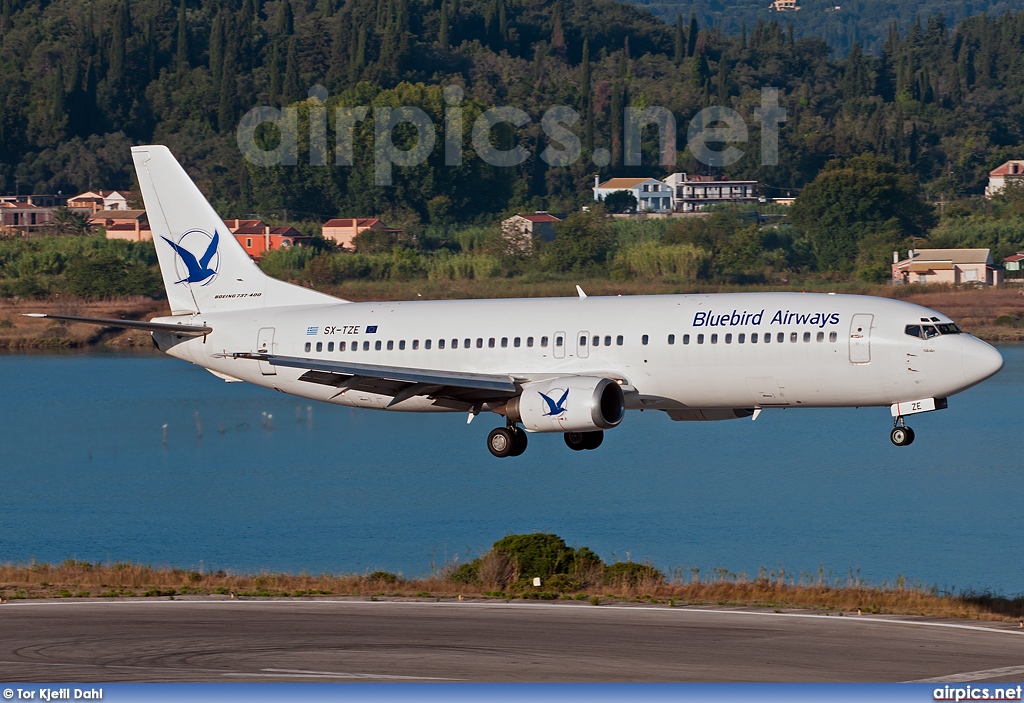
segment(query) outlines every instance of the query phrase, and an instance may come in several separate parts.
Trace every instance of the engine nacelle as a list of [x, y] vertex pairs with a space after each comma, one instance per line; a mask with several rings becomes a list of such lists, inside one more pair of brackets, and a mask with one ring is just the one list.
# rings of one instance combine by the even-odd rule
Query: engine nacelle
[[622, 422], [625, 412], [625, 402], [623, 392], [619, 384], [608, 378], [580, 376], [567, 376], [529, 384], [524, 387], [521, 395], [509, 401], [506, 407], [507, 416], [514, 421], [521, 422], [526, 429], [533, 432], [586, 432], [613, 428]]

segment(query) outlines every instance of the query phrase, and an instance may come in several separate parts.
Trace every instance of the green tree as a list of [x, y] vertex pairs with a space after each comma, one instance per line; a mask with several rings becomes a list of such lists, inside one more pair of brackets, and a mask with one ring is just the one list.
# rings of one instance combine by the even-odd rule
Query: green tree
[[176, 57], [176, 68], [179, 73], [183, 73], [189, 69], [190, 65], [189, 54], [190, 54], [188, 30], [186, 11], [186, 0], [180, 0], [177, 22]]
[[637, 206], [637, 200], [632, 191], [626, 190], [615, 191], [604, 198], [604, 202], [605, 206], [610, 213], [632, 213], [636, 212]]
[[933, 208], [921, 199], [915, 178], [890, 160], [868, 154], [843, 161], [832, 162], [802, 191], [792, 207], [791, 221], [805, 233], [812, 247], [818, 270], [851, 272], [857, 264], [860, 242], [877, 231], [887, 232], [887, 241], [924, 234], [936, 221]]
[[574, 212], [563, 221], [555, 224], [555, 239], [546, 245], [545, 258], [548, 268], [562, 272], [588, 272], [595, 273], [603, 270], [605, 263], [616, 246], [614, 231], [604, 217], [592, 212]]

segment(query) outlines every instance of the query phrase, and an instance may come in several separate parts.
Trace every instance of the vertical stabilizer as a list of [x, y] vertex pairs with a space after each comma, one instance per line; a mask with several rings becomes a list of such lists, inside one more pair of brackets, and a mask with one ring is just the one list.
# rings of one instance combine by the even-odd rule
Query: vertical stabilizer
[[132, 154], [172, 314], [182, 314], [292, 305], [305, 305], [338, 303], [339, 299], [270, 278], [250, 258], [178, 162], [164, 145], [132, 147]]

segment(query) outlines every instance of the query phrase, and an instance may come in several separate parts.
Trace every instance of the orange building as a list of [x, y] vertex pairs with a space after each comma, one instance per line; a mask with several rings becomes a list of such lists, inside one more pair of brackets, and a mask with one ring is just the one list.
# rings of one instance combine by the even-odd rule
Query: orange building
[[236, 219], [226, 221], [228, 228], [245, 250], [254, 260], [259, 261], [266, 252], [298, 246], [308, 245], [311, 237], [302, 234], [292, 226], [270, 226], [259, 220], [240, 220]]

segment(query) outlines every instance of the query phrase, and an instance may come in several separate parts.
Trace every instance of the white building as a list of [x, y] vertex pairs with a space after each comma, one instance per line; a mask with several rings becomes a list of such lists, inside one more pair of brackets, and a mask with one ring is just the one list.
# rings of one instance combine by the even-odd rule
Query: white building
[[68, 200], [68, 207], [90, 208], [93, 212], [117, 210], [127, 210], [128, 191], [99, 190], [97, 191], [89, 191], [73, 197]]
[[1003, 284], [1003, 270], [993, 265], [990, 249], [985, 248], [975, 249], [924, 249], [910, 250], [906, 259], [899, 260], [899, 252], [893, 252], [893, 262], [891, 268], [893, 284], [921, 284], [940, 283], [952, 285], [969, 284], [995, 286]]
[[595, 202], [603, 201], [607, 196], [619, 191], [627, 191], [632, 193], [637, 200], [637, 212], [669, 212], [672, 208], [672, 195], [670, 187], [654, 178], [612, 178], [603, 183], [599, 183], [599, 178], [595, 175], [594, 196]]
[[985, 197], [989, 198], [999, 193], [1004, 190], [1007, 184], [1013, 182], [1021, 182], [1024, 177], [1024, 160], [1010, 160], [990, 172], [989, 179], [989, 183], [985, 190]]
[[710, 205], [729, 203], [753, 203], [757, 201], [757, 181], [734, 181], [718, 179], [713, 176], [689, 175], [685, 173], [675, 173], [664, 179], [664, 183], [672, 193], [672, 210], [682, 212], [693, 212]]

